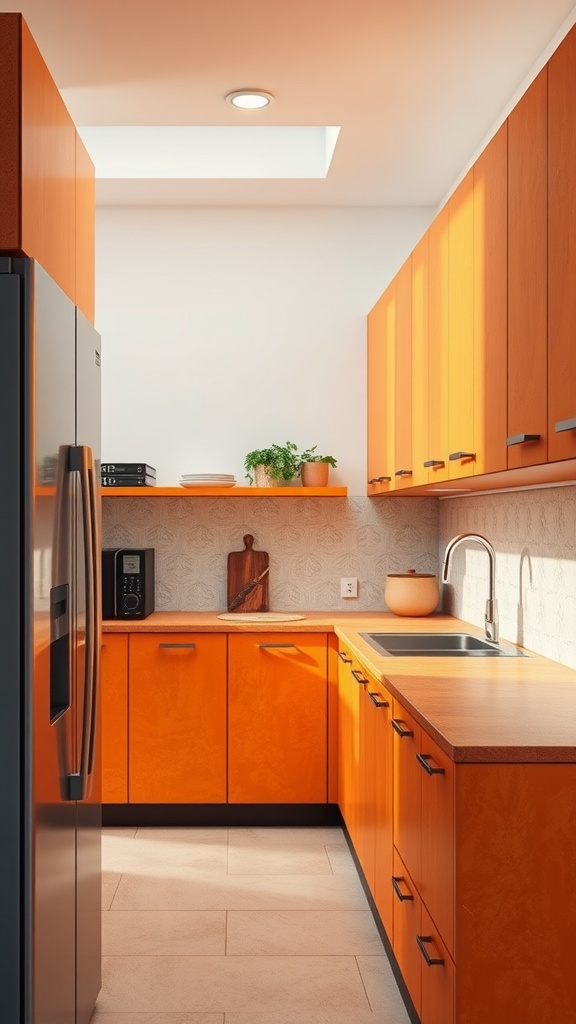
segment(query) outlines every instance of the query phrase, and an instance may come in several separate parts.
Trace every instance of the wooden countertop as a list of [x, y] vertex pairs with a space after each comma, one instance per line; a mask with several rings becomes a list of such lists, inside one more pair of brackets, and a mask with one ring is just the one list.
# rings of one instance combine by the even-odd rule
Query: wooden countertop
[[482, 637], [482, 630], [454, 617], [442, 614], [418, 618], [397, 617], [391, 613], [351, 612], [309, 612], [303, 620], [280, 623], [233, 623], [218, 619], [217, 612], [156, 612], [143, 621], [108, 621], [103, 624], [103, 632], [334, 632], [347, 646], [362, 668], [384, 684], [455, 762], [576, 762], [576, 671], [530, 652], [529, 657], [487, 658], [392, 657], [377, 653], [359, 634], [365, 632], [468, 632]]

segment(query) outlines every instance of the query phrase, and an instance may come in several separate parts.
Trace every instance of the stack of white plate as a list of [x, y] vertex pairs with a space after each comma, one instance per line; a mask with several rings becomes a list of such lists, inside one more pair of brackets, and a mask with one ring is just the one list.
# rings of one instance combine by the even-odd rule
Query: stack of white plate
[[226, 474], [209, 473], [205, 474], [183, 474], [179, 482], [182, 487], [232, 487], [236, 484], [236, 479], [234, 475]]

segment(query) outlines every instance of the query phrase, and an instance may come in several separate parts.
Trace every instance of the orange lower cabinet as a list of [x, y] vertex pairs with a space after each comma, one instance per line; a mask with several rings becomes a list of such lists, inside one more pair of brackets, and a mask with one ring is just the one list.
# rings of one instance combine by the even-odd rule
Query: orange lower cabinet
[[455, 967], [447, 950], [443, 943], [435, 926], [424, 905], [421, 907], [421, 930], [417, 935], [416, 940], [421, 960], [421, 1024], [454, 1024], [455, 982]]
[[228, 682], [228, 798], [230, 803], [326, 803], [327, 796], [327, 634], [251, 633], [229, 636]]
[[129, 800], [133, 803], [221, 803], [226, 801], [226, 635], [209, 634], [132, 634], [130, 639], [129, 760]]
[[421, 985], [422, 959], [416, 940], [421, 928], [421, 902], [417, 889], [397, 851], [393, 851], [393, 872], [390, 882], [393, 893], [393, 950], [405, 983], [417, 1013], [420, 1014], [421, 1004]]
[[104, 634], [101, 651], [101, 727], [100, 731], [102, 739], [102, 803], [128, 803], [128, 634]]
[[359, 784], [360, 694], [361, 688], [352, 673], [354, 662], [348, 650], [340, 646], [338, 653], [338, 691], [339, 703], [338, 726], [338, 741], [339, 759], [338, 770], [338, 802], [347, 830], [356, 849], [358, 844], [357, 827], [359, 812]]
[[380, 684], [373, 686], [369, 679], [369, 688], [367, 696], [374, 702], [374, 751], [373, 764], [375, 787], [374, 818], [374, 881], [373, 896], [380, 917], [389, 938], [393, 936], [393, 892], [390, 882], [393, 872], [393, 736], [390, 724], [392, 713], [392, 698], [386, 689]]

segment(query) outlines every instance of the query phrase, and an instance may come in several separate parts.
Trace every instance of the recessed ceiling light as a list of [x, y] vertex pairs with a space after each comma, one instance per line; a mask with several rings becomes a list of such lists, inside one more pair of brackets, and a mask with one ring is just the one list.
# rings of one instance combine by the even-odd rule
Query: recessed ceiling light
[[273, 101], [274, 97], [269, 93], [261, 90], [245, 89], [236, 91], [229, 93], [226, 97], [226, 101], [236, 107], [243, 109], [251, 110], [263, 108], [267, 106]]

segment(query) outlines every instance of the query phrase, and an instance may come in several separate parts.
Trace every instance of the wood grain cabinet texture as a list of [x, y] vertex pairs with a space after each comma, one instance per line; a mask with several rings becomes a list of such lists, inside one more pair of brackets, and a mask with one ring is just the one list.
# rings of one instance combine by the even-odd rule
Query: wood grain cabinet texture
[[391, 489], [394, 473], [395, 451], [395, 429], [394, 425], [395, 405], [395, 340], [396, 296], [394, 281], [380, 298], [368, 316], [368, 392], [367, 396], [368, 416], [368, 494], [382, 493]]
[[102, 749], [102, 803], [128, 803], [128, 649], [129, 639], [127, 634], [106, 634], [103, 641], [101, 653], [101, 725]]
[[[387, 471], [410, 468], [413, 472], [387, 486], [368, 486], [370, 496], [391, 492], [428, 493], [432, 484], [449, 491], [451, 481], [469, 481], [470, 490], [484, 490], [576, 480], [576, 288], [576, 189], [573, 182], [576, 159], [576, 30], [574, 26], [472, 166], [384, 294], [383, 306], [394, 297], [396, 343], [393, 368], [388, 369], [384, 388], [389, 408], [395, 409], [384, 446], [388, 447], [390, 432], [396, 432], [396, 447], [409, 436], [405, 418], [412, 407], [412, 467], [397, 464], [410, 461], [404, 451], [386, 459]], [[371, 436], [373, 418], [369, 418], [370, 472], [374, 476], [383, 437]], [[379, 362], [369, 359], [369, 374], [382, 374], [383, 353]], [[381, 393], [381, 381], [369, 379], [368, 394]], [[411, 319], [403, 312], [410, 287], [412, 292]], [[405, 362], [412, 347], [410, 395], [405, 392], [410, 371]], [[422, 474], [422, 452], [429, 472]]]
[[130, 639], [129, 707], [129, 803], [226, 803], [226, 636], [221, 634], [151, 634], [131, 634]]
[[326, 803], [328, 798], [328, 684], [327, 679], [328, 639], [326, 634], [258, 633], [230, 634], [228, 640], [228, 802], [241, 804]]
[[94, 318], [94, 169], [56, 86], [22, 16], [18, 14], [0, 14], [0, 88], [3, 96], [0, 120], [0, 250], [17, 255], [25, 255], [36, 259], [92, 323]]

